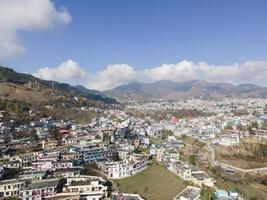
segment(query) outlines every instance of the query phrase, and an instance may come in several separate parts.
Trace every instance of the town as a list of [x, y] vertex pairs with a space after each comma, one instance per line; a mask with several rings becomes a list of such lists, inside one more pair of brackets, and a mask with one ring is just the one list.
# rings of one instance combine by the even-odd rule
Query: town
[[[19, 124], [14, 120], [6, 119], [6, 110], [0, 110], [0, 141], [1, 145], [0, 184], [0, 196], [4, 199], [22, 199], [26, 200], [49, 199], [86, 199], [90, 200], [111, 199], [173, 199], [177, 200], [218, 199], [264, 199], [266, 188], [267, 158], [267, 100], [259, 98], [235, 99], [228, 98], [221, 101], [193, 99], [174, 102], [132, 103], [120, 108], [101, 109], [90, 107], [80, 107], [80, 112], [97, 109], [102, 115], [94, 118], [86, 123], [78, 123], [73, 119], [67, 119], [56, 120], [51, 117], [41, 118], [26, 124]], [[34, 116], [36, 111], [29, 110], [28, 115]], [[149, 175], [150, 170], [154, 170], [152, 177], [144, 178]], [[131, 186], [132, 181], [136, 186]], [[160, 119], [156, 115], [161, 115]]]
[[267, 0], [103, 0], [0, 0], [0, 200], [267, 200]]

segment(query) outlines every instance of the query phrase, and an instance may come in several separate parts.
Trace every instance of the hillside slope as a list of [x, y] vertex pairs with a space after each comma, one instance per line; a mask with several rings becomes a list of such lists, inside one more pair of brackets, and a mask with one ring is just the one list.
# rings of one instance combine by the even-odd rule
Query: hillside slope
[[81, 86], [72, 86], [68, 84], [64, 83], [60, 83], [55, 81], [48, 81], [37, 78], [29, 74], [21, 73], [16, 72], [12, 69], [0, 66], [0, 98], [6, 98], [19, 100], [23, 100], [29, 102], [37, 102], [35, 103], [47, 102], [53, 100], [55, 96], [59, 96], [60, 95], [68, 97], [71, 96], [80, 96], [87, 99], [91, 101], [99, 101], [103, 103], [110, 104], [118, 103], [114, 98], [110, 98], [98, 91], [92, 90], [87, 89]]

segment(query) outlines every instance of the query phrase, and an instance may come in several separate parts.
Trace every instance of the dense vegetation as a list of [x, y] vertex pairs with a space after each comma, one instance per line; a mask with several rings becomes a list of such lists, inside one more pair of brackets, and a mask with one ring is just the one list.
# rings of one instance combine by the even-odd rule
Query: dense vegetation
[[127, 112], [127, 114], [131, 115], [137, 118], [143, 118], [149, 117], [157, 121], [166, 120], [167, 120], [169, 116], [174, 116], [178, 118], [178, 119], [183, 118], [187, 118], [206, 117], [211, 116], [214, 114], [205, 112], [195, 109], [174, 109], [151, 111], [143, 111], [141, 112], [137, 110], [129, 109], [125, 112]]

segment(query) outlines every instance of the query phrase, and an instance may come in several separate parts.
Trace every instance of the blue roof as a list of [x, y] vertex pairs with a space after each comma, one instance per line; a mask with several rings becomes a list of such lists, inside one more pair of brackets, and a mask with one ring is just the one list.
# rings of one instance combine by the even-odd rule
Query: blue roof
[[264, 114], [260, 116], [259, 119], [266, 120], [267, 120], [267, 114]]
[[215, 193], [216, 198], [219, 199], [224, 197], [225, 198], [226, 197], [227, 199], [228, 195], [228, 192], [224, 190], [217, 190]]

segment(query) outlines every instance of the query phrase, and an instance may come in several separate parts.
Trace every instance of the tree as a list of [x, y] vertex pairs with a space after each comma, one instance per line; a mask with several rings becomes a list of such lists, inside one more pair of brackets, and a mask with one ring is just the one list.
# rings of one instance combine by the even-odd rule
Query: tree
[[267, 121], [264, 121], [261, 127], [262, 129], [267, 130]]
[[196, 160], [195, 155], [191, 154], [189, 157], [189, 163], [192, 165], [196, 165]]
[[259, 143], [259, 147], [258, 152], [259, 150], [259, 155], [262, 159], [267, 157], [267, 145], [265, 144]]
[[55, 140], [60, 141], [62, 138], [61, 134], [58, 128], [54, 127], [56, 128], [52, 128], [51, 131], [51, 138]]
[[110, 197], [112, 190], [113, 185], [111, 181], [109, 180], [107, 180], [104, 185], [107, 186], [108, 190], [108, 197]]
[[34, 129], [30, 130], [30, 131], [29, 135], [32, 141], [37, 142], [39, 141], [39, 138], [37, 134], [35, 129]]
[[233, 127], [229, 124], [228, 124], [223, 128], [226, 130], [233, 130]]
[[259, 126], [258, 122], [254, 121], [256, 122], [252, 122], [251, 124], [252, 128], [256, 128], [256, 130]]
[[82, 174], [86, 175], [95, 176], [101, 176], [101, 170], [97, 164], [98, 163], [93, 162], [91, 163], [87, 163], [89, 164], [84, 165], [84, 169], [82, 173]]
[[141, 152], [138, 148], [135, 148], [133, 152], [133, 153], [138, 154], [142, 153]]
[[256, 122], [251, 122], [251, 123], [248, 128], [248, 130], [257, 129], [259, 126], [258, 122], [254, 121]]
[[19, 198], [15, 197], [8, 197], [4, 198], [4, 200], [19, 200]]
[[1, 177], [5, 180], [8, 179], [17, 179], [21, 171], [21, 170], [20, 168], [16, 169], [18, 168], [6, 168], [4, 171], [3, 177]]
[[174, 134], [172, 130], [164, 129], [162, 135], [162, 139], [164, 140], [168, 138], [168, 136], [173, 136]]
[[244, 131], [246, 130], [246, 127], [241, 124], [238, 124], [237, 126], [237, 130]]
[[203, 187], [201, 190], [201, 200], [210, 200], [215, 199], [214, 194], [214, 190], [210, 188], [206, 187]]

